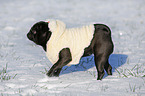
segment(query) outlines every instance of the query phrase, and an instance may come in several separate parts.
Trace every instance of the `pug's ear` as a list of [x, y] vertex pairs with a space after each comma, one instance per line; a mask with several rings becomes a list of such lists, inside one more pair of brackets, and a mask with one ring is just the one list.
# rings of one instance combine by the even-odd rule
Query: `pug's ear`
[[48, 36], [47, 35], [47, 32], [46, 32], [41, 35], [44, 37]]

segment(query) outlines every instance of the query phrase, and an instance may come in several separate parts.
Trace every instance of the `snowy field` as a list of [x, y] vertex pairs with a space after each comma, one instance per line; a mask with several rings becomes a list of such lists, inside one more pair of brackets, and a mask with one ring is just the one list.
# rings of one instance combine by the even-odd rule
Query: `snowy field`
[[[0, 96], [145, 96], [145, 0], [38, 0], [1, 0], [0, 3]], [[26, 35], [32, 25], [37, 22], [41, 20], [45, 20], [48, 19], [58, 19], [63, 21], [70, 27], [78, 27], [84, 25], [95, 23], [102, 23], [106, 24], [111, 28], [112, 32], [112, 37], [115, 47], [113, 54], [110, 56], [109, 61], [113, 68], [113, 75], [109, 76], [105, 75], [102, 81], [97, 81], [96, 69], [94, 65], [94, 60], [93, 56], [81, 59], [80, 63], [77, 65], [68, 67], [64, 67], [61, 73], [60, 77], [48, 78], [45, 74], [47, 70], [49, 70], [52, 65], [46, 57], [45, 53], [41, 47], [36, 45], [32, 42], [27, 39]]]

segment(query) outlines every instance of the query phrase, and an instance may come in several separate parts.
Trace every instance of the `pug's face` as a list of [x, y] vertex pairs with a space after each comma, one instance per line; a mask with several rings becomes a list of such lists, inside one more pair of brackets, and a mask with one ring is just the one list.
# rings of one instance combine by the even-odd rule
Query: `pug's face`
[[46, 44], [49, 39], [51, 35], [51, 32], [49, 31], [48, 24], [49, 23], [41, 21], [33, 25], [27, 35], [28, 39], [32, 41], [38, 45], [43, 45], [41, 46], [45, 45], [46, 45]]

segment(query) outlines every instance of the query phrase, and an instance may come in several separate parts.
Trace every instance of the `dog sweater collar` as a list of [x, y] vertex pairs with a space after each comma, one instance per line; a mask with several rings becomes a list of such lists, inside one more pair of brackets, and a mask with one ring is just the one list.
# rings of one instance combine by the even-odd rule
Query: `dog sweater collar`
[[54, 37], [57, 42], [56, 38], [60, 38], [61, 35], [65, 32], [66, 28], [66, 24], [63, 22], [59, 20], [49, 20], [51, 21], [47, 21], [49, 22], [48, 27], [49, 29], [52, 33], [51, 39], [54, 39]]

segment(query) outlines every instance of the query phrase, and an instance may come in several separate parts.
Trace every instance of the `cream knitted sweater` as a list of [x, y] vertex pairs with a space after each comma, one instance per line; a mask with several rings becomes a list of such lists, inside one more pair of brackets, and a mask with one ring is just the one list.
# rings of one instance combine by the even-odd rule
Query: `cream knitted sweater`
[[72, 60], [68, 65], [77, 64], [78, 64], [80, 59], [82, 56], [84, 52], [84, 49], [89, 46], [90, 43], [93, 37], [94, 31], [94, 26], [92, 25], [84, 26], [80, 28], [74, 28], [66, 29], [66, 25], [61, 21], [57, 20], [51, 20], [53, 21], [49, 21], [49, 26], [48, 26], [50, 30], [52, 33], [52, 34], [48, 42], [47, 43], [47, 49], [46, 54], [48, 58], [53, 64], [57, 62], [59, 58], [59, 52], [64, 48], [69, 48], [71, 52]]

